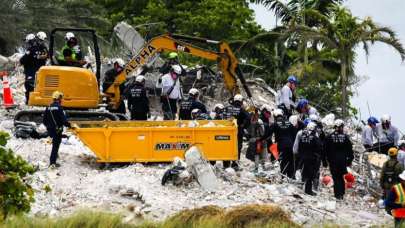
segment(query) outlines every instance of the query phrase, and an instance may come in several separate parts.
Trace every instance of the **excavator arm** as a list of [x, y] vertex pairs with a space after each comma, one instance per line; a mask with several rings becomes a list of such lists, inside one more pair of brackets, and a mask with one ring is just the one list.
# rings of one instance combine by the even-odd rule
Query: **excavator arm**
[[[132, 72], [135, 72], [139, 69], [158, 53], [165, 51], [174, 51], [187, 53], [191, 55], [218, 62], [218, 65], [223, 74], [225, 87], [231, 94], [235, 94], [239, 92], [239, 88], [237, 84], [237, 77], [240, 80], [249, 98], [251, 97], [251, 93], [248, 87], [241, 71], [239, 68], [238, 61], [227, 43], [199, 38], [176, 35], [163, 35], [154, 38], [144, 45], [140, 52], [129, 61], [125, 68], [116, 78], [113, 84], [107, 89], [106, 94], [110, 96], [110, 104], [112, 104], [113, 108], [118, 108], [121, 97], [119, 87], [127, 78]], [[207, 50], [193, 45], [182, 40], [189, 40], [219, 45], [218, 51]]]

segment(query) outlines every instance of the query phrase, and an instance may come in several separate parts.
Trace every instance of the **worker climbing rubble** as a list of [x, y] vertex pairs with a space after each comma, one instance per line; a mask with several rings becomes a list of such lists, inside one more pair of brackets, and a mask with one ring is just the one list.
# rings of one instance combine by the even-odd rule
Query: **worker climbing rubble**
[[278, 93], [277, 95], [277, 99], [276, 103], [277, 103], [279, 109], [283, 110], [284, 115], [288, 117], [292, 115], [293, 111], [296, 107], [296, 97], [295, 92], [297, 85], [298, 81], [296, 77], [292, 75], [288, 77], [287, 82]]
[[306, 99], [300, 99], [297, 104], [296, 109], [299, 114], [300, 114], [300, 118], [303, 119], [309, 118], [312, 115], [319, 116], [319, 111], [318, 113], [317, 109], [310, 105], [309, 106], [309, 101]]

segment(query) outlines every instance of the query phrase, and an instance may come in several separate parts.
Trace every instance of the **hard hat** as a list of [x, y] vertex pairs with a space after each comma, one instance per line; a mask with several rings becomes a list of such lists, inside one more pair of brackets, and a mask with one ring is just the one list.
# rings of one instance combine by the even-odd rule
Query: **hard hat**
[[200, 109], [196, 109], [198, 108], [194, 109], [191, 111], [191, 114], [196, 114], [200, 113]]
[[297, 84], [298, 82], [297, 78], [293, 75], [290, 75], [287, 80], [288, 82], [292, 83]]
[[405, 171], [403, 171], [399, 176], [399, 177], [401, 180], [405, 180]]
[[382, 123], [389, 122], [391, 121], [391, 116], [387, 114], [383, 114], [385, 115], [382, 115], [381, 120]]
[[175, 52], [171, 52], [171, 54], [170, 52], [168, 58], [171, 59], [177, 58], [178, 56], [179, 55]]
[[404, 147], [405, 145], [405, 140], [399, 140], [398, 143], [399, 148], [400, 147]]
[[368, 118], [367, 121], [369, 125], [375, 125], [380, 122], [377, 120], [378, 119], [372, 116]]
[[214, 110], [220, 109], [220, 110], [224, 109], [224, 105], [219, 103], [214, 106]]
[[296, 126], [298, 124], [299, 116], [297, 115], [292, 115], [289, 117], [289, 121], [292, 125]]
[[385, 207], [385, 201], [382, 199], [380, 199], [377, 204], [379, 209], [384, 209]]
[[117, 63], [119, 66], [124, 67], [125, 65], [125, 63], [123, 59], [121, 58], [116, 58], [115, 60], [114, 58], [114, 63]]
[[135, 80], [136, 82], [143, 83], [145, 80], [145, 76], [141, 75], [138, 75]]
[[275, 117], [279, 116], [283, 116], [283, 110], [279, 109], [275, 109], [273, 112], [273, 116]]
[[334, 121], [334, 127], [343, 127], [344, 125], [344, 121], [340, 119], [338, 119]]
[[306, 118], [303, 123], [304, 123], [305, 127], [306, 126], [311, 122], [311, 119], [307, 118]]
[[71, 32], [67, 32], [65, 35], [65, 40], [68, 40], [75, 37], [75, 35]]
[[240, 94], [236, 94], [233, 99], [234, 101], [238, 101], [242, 102], [243, 100], [243, 96]]
[[305, 106], [309, 104], [308, 100], [306, 99], [300, 99], [297, 105], [298, 110], [300, 110], [305, 107]]
[[262, 112], [265, 111], [271, 112], [272, 107], [271, 109], [270, 105], [266, 104], [263, 104], [260, 109]]
[[176, 74], [180, 75], [182, 73], [182, 69], [180, 65], [176, 64], [177, 65], [172, 65], [172, 69]]
[[394, 147], [391, 147], [388, 151], [388, 155], [391, 156], [396, 156], [398, 153], [398, 149]]
[[189, 91], [189, 94], [195, 96], [199, 94], [199, 90], [195, 88], [191, 88]]
[[25, 39], [26, 42], [27, 40], [27, 42], [35, 39], [35, 35], [31, 33], [27, 35]]
[[59, 91], [54, 91], [52, 95], [52, 98], [55, 99], [59, 99], [63, 98], [63, 93]]
[[305, 127], [310, 131], [316, 130], [314, 129], [317, 127], [316, 123], [312, 122], [308, 123], [309, 124]]
[[38, 38], [39, 39], [44, 41], [47, 37], [46, 33], [42, 31], [39, 31], [36, 35]]
[[315, 114], [311, 114], [309, 117], [310, 120], [315, 121], [319, 121], [319, 116]]
[[332, 182], [332, 178], [329, 176], [324, 176], [322, 179], [322, 183], [326, 186], [330, 184]]

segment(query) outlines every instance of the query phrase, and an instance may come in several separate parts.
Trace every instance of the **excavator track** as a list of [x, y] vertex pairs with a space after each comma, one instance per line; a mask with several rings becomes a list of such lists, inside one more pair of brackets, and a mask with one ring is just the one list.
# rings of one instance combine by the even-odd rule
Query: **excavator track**
[[[108, 112], [86, 111], [69, 110], [65, 110], [68, 117], [69, 121], [86, 121], [90, 120], [93, 121], [109, 120], [113, 121], [122, 120], [127, 120], [124, 115], [117, 115], [113, 113]], [[34, 122], [37, 124], [41, 124], [43, 119], [44, 110], [25, 110], [18, 112], [15, 116], [14, 121], [14, 125], [18, 125], [27, 122]]]

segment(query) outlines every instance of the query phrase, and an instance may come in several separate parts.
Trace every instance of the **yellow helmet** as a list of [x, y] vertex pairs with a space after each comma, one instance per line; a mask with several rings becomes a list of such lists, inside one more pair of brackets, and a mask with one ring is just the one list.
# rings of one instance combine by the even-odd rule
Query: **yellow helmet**
[[59, 91], [54, 91], [52, 95], [52, 98], [55, 99], [62, 99], [63, 97], [63, 93]]
[[388, 155], [391, 156], [396, 156], [398, 153], [398, 149], [394, 147], [391, 147], [388, 151]]

